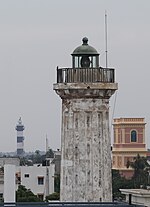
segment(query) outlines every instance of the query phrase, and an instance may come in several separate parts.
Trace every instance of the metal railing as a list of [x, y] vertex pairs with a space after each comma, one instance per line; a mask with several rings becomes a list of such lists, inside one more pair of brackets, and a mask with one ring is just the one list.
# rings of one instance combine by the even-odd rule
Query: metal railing
[[115, 81], [115, 74], [114, 69], [102, 68], [57, 68], [57, 83], [95, 83], [99, 82], [106, 83], [114, 83]]
[[145, 207], [141, 205], [132, 205], [132, 204], [130, 205], [126, 203], [110, 202], [99, 202], [101, 203], [95, 202], [47, 202], [49, 203], [45, 202], [24, 202], [22, 203], [6, 203], [4, 204], [0, 203], [0, 206], [4, 206], [11, 207], [9, 206], [14, 207], [14, 206], [23, 207], [43, 207], [41, 206], [49, 207], [47, 206], [54, 207], [115, 207], [113, 206], [122, 207], [136, 207], [134, 206], [141, 207]]

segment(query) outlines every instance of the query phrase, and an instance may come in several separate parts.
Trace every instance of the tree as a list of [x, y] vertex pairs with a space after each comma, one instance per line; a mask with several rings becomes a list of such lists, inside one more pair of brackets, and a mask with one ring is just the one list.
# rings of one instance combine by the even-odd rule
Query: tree
[[129, 161], [128, 160], [127, 167], [130, 167], [134, 169], [134, 173], [132, 178], [134, 182], [134, 188], [140, 188], [140, 187], [142, 184], [144, 188], [145, 187], [148, 185], [148, 178], [149, 174], [150, 166], [147, 161], [147, 158], [146, 157], [142, 157], [138, 154], [135, 158], [134, 156], [133, 162]]
[[27, 165], [28, 166], [32, 166], [33, 164], [32, 160], [29, 160], [28, 157], [27, 157], [23, 156], [25, 157], [20, 157], [20, 165], [23, 166]]
[[16, 192], [16, 201], [19, 202], [39, 202], [40, 200], [37, 196], [33, 194], [33, 192], [29, 189], [28, 189], [24, 186], [23, 185], [19, 185], [18, 188], [18, 190]]
[[128, 180], [124, 177], [121, 177], [120, 172], [119, 174], [119, 170], [116, 170], [112, 169], [112, 186], [113, 200], [121, 200], [125, 199], [125, 196], [122, 194], [121, 193], [119, 189], [128, 189], [133, 188], [133, 182], [132, 180]]
[[49, 149], [46, 153], [46, 157], [49, 158], [54, 158], [54, 153], [52, 149]]
[[42, 163], [42, 157], [39, 150], [36, 150], [35, 153], [33, 161], [35, 163]]

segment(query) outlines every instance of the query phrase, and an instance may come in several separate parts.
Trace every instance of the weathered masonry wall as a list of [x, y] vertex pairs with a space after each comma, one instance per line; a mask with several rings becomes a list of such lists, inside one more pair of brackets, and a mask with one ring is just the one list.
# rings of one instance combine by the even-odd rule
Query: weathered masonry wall
[[62, 99], [62, 139], [61, 141], [62, 145], [61, 178], [61, 201], [112, 201], [111, 170], [111, 155], [109, 129], [109, 99], [87, 98], [89, 99], [79, 98], [73, 98], [69, 99]]

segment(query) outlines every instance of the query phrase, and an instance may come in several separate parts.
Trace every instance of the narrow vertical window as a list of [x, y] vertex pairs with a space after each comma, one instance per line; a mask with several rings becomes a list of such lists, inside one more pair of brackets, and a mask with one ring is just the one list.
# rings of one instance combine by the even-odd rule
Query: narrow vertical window
[[78, 175], [76, 173], [75, 179], [75, 183], [77, 186], [78, 182]]
[[90, 117], [91, 116], [87, 115], [87, 121], [86, 119], [87, 127], [90, 127]]
[[75, 129], [78, 129], [78, 117], [76, 117], [75, 120]]
[[66, 175], [66, 185], [68, 185], [68, 177]]
[[134, 130], [132, 130], [131, 133], [131, 142], [137, 142], [137, 132]]

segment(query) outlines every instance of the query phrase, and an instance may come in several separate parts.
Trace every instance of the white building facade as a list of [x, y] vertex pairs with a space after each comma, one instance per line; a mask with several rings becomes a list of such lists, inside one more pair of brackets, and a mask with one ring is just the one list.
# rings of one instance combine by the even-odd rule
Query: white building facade
[[[54, 193], [54, 178], [55, 168], [55, 164], [50, 164], [50, 166], [43, 166], [39, 164], [36, 165], [32, 166], [15, 166], [14, 164], [15, 170], [15, 178], [11, 178], [16, 180], [16, 190], [20, 184], [24, 186], [28, 189], [29, 189], [42, 200], [44, 200], [47, 195]], [[4, 181], [5, 173], [1, 172], [0, 177], [0, 199], [2, 199], [4, 195]]]
[[54, 191], [54, 175], [55, 165], [52, 164], [49, 166], [36, 165], [32, 166], [20, 166], [17, 171], [20, 173], [20, 184], [25, 186], [28, 190], [29, 189], [42, 200], [45, 199], [45, 195], [46, 196], [53, 193]]

